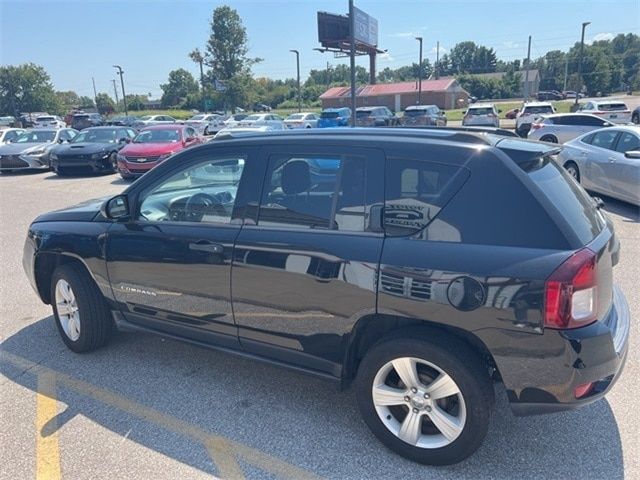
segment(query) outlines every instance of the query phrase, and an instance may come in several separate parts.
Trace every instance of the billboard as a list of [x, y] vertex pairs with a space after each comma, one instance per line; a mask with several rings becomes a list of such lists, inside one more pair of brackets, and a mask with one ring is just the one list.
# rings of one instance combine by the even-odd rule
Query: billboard
[[353, 9], [355, 22], [354, 35], [356, 42], [372, 47], [376, 47], [378, 44], [378, 21], [358, 8], [354, 7]]

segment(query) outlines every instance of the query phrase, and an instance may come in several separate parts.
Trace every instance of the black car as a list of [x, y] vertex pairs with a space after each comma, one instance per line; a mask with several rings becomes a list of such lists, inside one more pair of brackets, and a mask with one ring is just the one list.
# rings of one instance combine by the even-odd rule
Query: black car
[[565, 98], [562, 93], [554, 90], [552, 91], [539, 91], [536, 96], [537, 100], [540, 101], [557, 101], [562, 100]]
[[394, 126], [399, 124], [400, 122], [399, 118], [386, 106], [372, 106], [368, 107], [360, 107], [356, 109], [356, 125], [361, 126], [369, 127], [376, 126], [378, 127], [383, 126]]
[[257, 103], [253, 105], [253, 111], [256, 112], [269, 112], [271, 111], [271, 107], [269, 105]]
[[547, 413], [576, 408], [602, 398], [620, 375], [627, 354], [630, 314], [624, 296], [613, 283], [613, 268], [619, 259], [619, 243], [611, 223], [591, 198], [552, 158], [558, 150], [542, 143], [465, 131], [366, 128], [278, 132], [217, 141], [176, 154], [115, 197], [38, 217], [30, 226], [22, 260], [27, 276], [43, 302], [52, 305], [56, 324], [66, 346], [79, 353], [105, 346], [114, 328], [151, 332], [301, 370], [353, 387], [365, 422], [385, 446], [410, 459], [429, 464], [450, 464], [464, 459], [479, 447], [488, 429], [494, 400], [494, 380], [502, 383], [515, 414]]
[[88, 172], [100, 173], [104, 172], [115, 173], [117, 169], [117, 152], [134, 138], [136, 134], [132, 128], [122, 127], [107, 127], [91, 127], [82, 131], [69, 143], [60, 145], [53, 148], [50, 155], [50, 167], [59, 175], [64, 175], [69, 173]]
[[640, 106], [637, 106], [632, 112], [632, 122], [635, 124], [640, 124]]
[[103, 119], [101, 115], [97, 113], [80, 113], [72, 115], [71, 125], [73, 129], [80, 130], [84, 130], [82, 129], [98, 126], [102, 126], [104, 123]]

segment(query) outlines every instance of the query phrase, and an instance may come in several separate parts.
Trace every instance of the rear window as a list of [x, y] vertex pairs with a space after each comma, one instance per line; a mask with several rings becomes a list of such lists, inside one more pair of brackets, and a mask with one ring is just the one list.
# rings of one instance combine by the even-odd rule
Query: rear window
[[72, 118], [75, 120], [79, 120], [88, 119], [89, 117], [89, 115], [87, 114], [80, 114], [78, 115], [74, 115]]
[[405, 116], [412, 117], [422, 116], [427, 114], [428, 113], [427, 109], [413, 109], [411, 110], [406, 110], [404, 113]]
[[326, 119], [330, 119], [337, 118], [338, 116], [338, 112], [334, 111], [327, 112], [325, 111], [323, 112], [321, 112], [321, 118]]
[[623, 111], [628, 109], [625, 103], [603, 103], [601, 105], [600, 103], [598, 109], [601, 111]]
[[356, 117], [358, 118], [362, 118], [370, 116], [372, 113], [371, 109], [366, 111], [356, 111]]
[[526, 114], [541, 114], [554, 113], [552, 107], [550, 106], [526, 106], [523, 111]]
[[604, 226], [602, 218], [595, 207], [593, 200], [586, 192], [565, 170], [550, 159], [546, 159], [540, 168], [533, 168], [528, 172], [529, 176], [537, 186], [558, 209], [578, 238], [581, 244], [585, 245], [590, 242], [600, 233]]
[[494, 113], [492, 108], [471, 108], [468, 110], [468, 114], [473, 115], [485, 115], [492, 114]]

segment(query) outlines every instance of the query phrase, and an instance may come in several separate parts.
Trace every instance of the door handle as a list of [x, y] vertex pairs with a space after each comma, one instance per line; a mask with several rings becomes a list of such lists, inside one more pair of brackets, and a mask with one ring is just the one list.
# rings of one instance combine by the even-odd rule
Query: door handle
[[615, 158], [613, 157], [609, 157], [608, 159], [610, 163], [615, 163]]
[[223, 245], [213, 242], [206, 240], [199, 240], [195, 242], [189, 243], [189, 250], [199, 251], [218, 254], [222, 254], [224, 250]]

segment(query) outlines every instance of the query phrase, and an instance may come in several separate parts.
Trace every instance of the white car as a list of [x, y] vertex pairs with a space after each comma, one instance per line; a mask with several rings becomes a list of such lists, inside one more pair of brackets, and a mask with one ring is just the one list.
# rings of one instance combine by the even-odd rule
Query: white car
[[253, 114], [246, 117], [238, 123], [238, 127], [258, 126], [267, 125], [280, 125], [279, 129], [284, 129], [284, 123], [282, 118], [278, 115], [269, 113], [263, 114]]
[[590, 101], [580, 108], [580, 112], [593, 114], [611, 122], [619, 124], [631, 123], [631, 111], [623, 101]]
[[232, 128], [238, 126], [239, 122], [246, 118], [248, 115], [245, 113], [238, 113], [231, 115], [227, 118], [224, 121], [224, 123], [225, 127]]
[[185, 121], [184, 123], [194, 128], [201, 135], [211, 135], [216, 133], [225, 127], [222, 116], [217, 114], [198, 114]]
[[52, 115], [45, 116], [37, 116], [34, 124], [34, 128], [66, 128], [67, 126], [66, 124], [60, 117]]
[[284, 130], [284, 127], [279, 128], [277, 125], [257, 125], [259, 126], [237, 127], [225, 128], [221, 130], [214, 136], [212, 140], [216, 140], [227, 139], [236, 137], [262, 133], [274, 131], [279, 131]]
[[463, 118], [462, 123], [463, 126], [481, 126], [500, 127], [499, 115], [500, 111], [496, 108], [494, 104], [486, 103], [484, 104], [474, 104], [469, 106]]
[[290, 129], [311, 128], [316, 128], [319, 116], [317, 114], [309, 112], [304, 112], [300, 113], [295, 113], [290, 115], [284, 120], [284, 124], [286, 128]]
[[177, 123], [177, 120], [172, 117], [165, 115], [147, 115], [139, 118], [132, 126], [134, 128], [138, 130], [145, 127], [158, 124], [166, 124]]
[[531, 102], [529, 103], [525, 103], [519, 112], [516, 118], [516, 133], [522, 137], [526, 137], [534, 120], [538, 117], [542, 115], [552, 114], [556, 113], [555, 109], [551, 103], [547, 102]]
[[614, 126], [614, 124], [597, 116], [583, 113], [567, 113], [563, 114], [543, 115], [534, 120], [528, 133], [527, 139], [532, 140], [538, 140], [553, 143], [565, 143], [585, 133], [598, 129], [606, 127]]
[[10, 143], [17, 138], [26, 131], [25, 129], [15, 128], [8, 128], [4, 129], [0, 129], [0, 145]]

